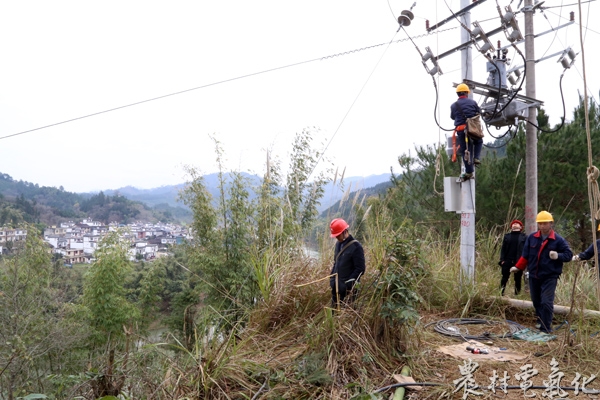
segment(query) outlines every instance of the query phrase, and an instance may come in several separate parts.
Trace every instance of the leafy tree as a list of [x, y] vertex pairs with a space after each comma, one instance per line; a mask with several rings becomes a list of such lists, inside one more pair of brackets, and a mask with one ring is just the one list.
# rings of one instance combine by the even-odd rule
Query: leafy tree
[[286, 182], [284, 205], [286, 208], [283, 221], [285, 234], [298, 241], [307, 235], [318, 214], [317, 208], [324, 192], [324, 186], [331, 179], [327, 176], [332, 172], [327, 168], [323, 171], [313, 175], [319, 162], [327, 162], [322, 160], [323, 154], [319, 149], [315, 151], [312, 145], [313, 139], [313, 132], [305, 128], [301, 133], [297, 133], [293, 141], [289, 169]]
[[0, 392], [3, 398], [11, 399], [34, 392], [42, 392], [50, 387], [44, 385], [42, 377], [62, 370], [67, 373], [73, 373], [82, 367], [80, 360], [72, 357], [75, 349], [79, 347], [84, 336], [79, 322], [66, 320], [65, 316], [68, 312], [67, 301], [69, 294], [61, 285], [61, 281], [54, 274], [51, 260], [46, 245], [39, 237], [34, 227], [30, 225], [20, 227], [28, 230], [25, 246], [10, 257], [5, 257], [0, 265], [0, 339], [2, 343], [0, 347]]
[[[585, 128], [585, 110], [582, 98], [580, 104], [574, 111], [573, 121], [555, 133], [540, 133], [539, 138], [538, 152], [541, 156], [538, 167], [539, 180], [538, 184], [539, 198], [539, 208], [552, 211], [556, 219], [563, 225], [563, 229], [576, 228], [578, 240], [578, 246], [582, 251], [591, 243], [590, 218], [590, 208], [588, 198], [588, 182], [587, 178], [588, 158], [588, 150], [587, 136]], [[597, 165], [600, 160], [596, 153], [600, 147], [600, 113], [597, 105], [592, 99], [589, 106], [589, 114], [592, 150], [596, 151], [592, 159], [593, 165]]]
[[259, 190], [258, 203], [256, 209], [256, 219], [257, 241], [258, 251], [262, 253], [270, 248], [277, 247], [283, 240], [283, 206], [281, 196], [281, 183], [282, 179], [281, 174], [281, 169], [279, 160], [271, 158], [271, 152], [268, 150], [266, 170]]
[[[208, 324], [230, 330], [244, 320], [244, 313], [258, 298], [257, 274], [265, 270], [257, 266], [264, 260], [272, 260], [272, 257], [264, 257], [265, 253], [276, 254], [298, 252], [302, 239], [316, 219], [318, 203], [323, 193], [323, 187], [326, 181], [325, 173], [319, 173], [310, 181], [320, 158], [320, 153], [311, 149], [312, 138], [309, 129], [296, 135], [291, 156], [290, 169], [283, 192], [278, 188], [281, 174], [277, 163], [267, 165], [267, 177], [259, 191], [258, 204], [250, 200], [249, 191], [250, 183], [238, 172], [229, 173], [230, 181], [225, 180], [223, 170], [223, 153], [218, 142], [214, 138], [219, 169], [219, 198], [215, 204], [207, 189], [203, 179], [192, 167], [188, 169], [192, 179], [181, 194], [182, 201], [194, 212], [192, 226], [195, 239], [187, 248], [189, 267], [191, 274], [188, 284], [176, 299], [177, 309], [184, 310], [183, 323], [187, 328], [193, 320], [199, 299], [203, 298], [203, 304], [212, 306], [216, 313]], [[184, 332], [187, 347], [192, 344], [192, 332]]]
[[507, 224], [515, 218], [523, 219], [525, 207], [525, 164], [526, 144], [525, 134], [522, 128], [508, 140], [506, 147], [506, 156], [500, 158], [494, 153], [490, 153], [482, 160], [482, 164], [476, 172], [476, 190], [477, 224], [484, 229]]
[[[127, 292], [124, 283], [131, 270], [131, 265], [128, 259], [129, 244], [122, 240], [118, 231], [114, 231], [102, 238], [95, 253], [96, 260], [90, 268], [84, 283], [83, 302], [88, 311], [91, 334], [91, 350], [96, 351], [108, 349], [104, 373], [99, 374], [92, 383], [96, 397], [108, 395], [118, 395], [124, 385], [125, 375], [117, 377], [114, 371], [115, 351], [119, 348], [139, 317], [139, 310], [127, 298]], [[126, 369], [127, 358], [125, 358], [123, 369]]]
[[222, 296], [218, 277], [221, 272], [223, 264], [223, 251], [219, 247], [221, 243], [220, 234], [217, 223], [217, 212], [212, 205], [212, 196], [207, 189], [203, 178], [196, 169], [188, 167], [187, 170], [192, 179], [180, 194], [180, 199], [193, 211], [193, 220], [191, 224], [193, 235], [193, 241], [185, 246], [187, 257], [189, 269], [191, 273], [189, 280], [181, 292], [174, 298], [175, 308], [184, 315], [180, 315], [182, 324], [180, 328], [184, 336], [184, 343], [190, 350], [195, 342], [194, 324], [193, 323], [197, 304], [199, 303], [202, 292], [199, 283], [203, 283], [203, 290], [213, 302], [218, 303]]
[[451, 225], [446, 223], [457, 219], [456, 214], [444, 212], [443, 185], [444, 172], [448, 175], [455, 168], [444, 150], [437, 146], [425, 146], [415, 148], [416, 155], [412, 157], [411, 153], [401, 155], [398, 160], [402, 175], [392, 174], [392, 188], [388, 193], [385, 204], [390, 211], [394, 229], [404, 225], [406, 218], [416, 222], [426, 222], [435, 223], [446, 235]]

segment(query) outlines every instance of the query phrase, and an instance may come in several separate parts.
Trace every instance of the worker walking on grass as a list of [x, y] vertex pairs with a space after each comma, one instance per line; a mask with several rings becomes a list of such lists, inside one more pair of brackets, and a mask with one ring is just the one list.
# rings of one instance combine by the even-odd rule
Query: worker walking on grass
[[553, 310], [556, 286], [563, 269], [563, 263], [571, 261], [573, 255], [567, 241], [553, 230], [553, 217], [548, 211], [541, 211], [536, 218], [539, 231], [529, 235], [525, 241], [522, 255], [514, 267], [510, 268], [510, 272], [518, 272], [528, 268], [530, 293], [531, 298], [539, 325], [540, 331], [548, 333], [552, 331]]
[[[522, 232], [523, 228], [523, 223], [516, 219], [511, 222], [511, 232], [504, 235], [503, 241], [500, 254], [500, 259], [499, 264], [501, 268], [502, 277], [500, 284], [502, 295], [504, 295], [506, 286], [511, 274], [510, 270], [516, 263], [520, 257], [523, 251], [523, 247], [527, 236]], [[515, 295], [519, 294], [521, 290], [523, 271], [514, 272]]]
[[364, 251], [362, 246], [357, 240], [352, 237], [348, 231], [349, 226], [346, 221], [340, 218], [337, 218], [331, 221], [330, 228], [331, 237], [336, 238], [337, 242], [335, 246], [334, 261], [331, 273], [330, 283], [332, 295], [332, 308], [338, 308], [341, 302], [345, 300], [350, 294], [349, 300], [352, 301], [356, 295], [356, 291], [353, 289], [366, 269]]
[[462, 83], [457, 86], [456, 90], [458, 97], [457, 101], [451, 105], [451, 118], [453, 119], [459, 144], [459, 154], [463, 160], [465, 168], [465, 173], [461, 174], [460, 179], [464, 181], [469, 179], [473, 176], [474, 166], [480, 164], [480, 158], [483, 142], [482, 138], [467, 137], [465, 130], [467, 122], [467, 118], [471, 118], [480, 113], [480, 108], [476, 102], [468, 97], [470, 90], [466, 84]]
[[[594, 256], [594, 244], [592, 243], [586, 250], [582, 252], [577, 255], [573, 256], [572, 261], [583, 261], [590, 260], [595, 257]], [[596, 246], [599, 252], [600, 250], [600, 240], [599, 238], [596, 242]], [[597, 259], [595, 263], [596, 268], [598, 268], [598, 264]], [[597, 231], [600, 232], [600, 225], [599, 223]]]

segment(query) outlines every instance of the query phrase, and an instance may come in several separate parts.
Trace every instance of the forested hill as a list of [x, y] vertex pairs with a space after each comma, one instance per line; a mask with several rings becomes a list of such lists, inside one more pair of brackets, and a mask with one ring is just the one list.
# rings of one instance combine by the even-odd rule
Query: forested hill
[[112, 196], [106, 195], [102, 192], [91, 195], [83, 195], [66, 191], [62, 188], [44, 186], [20, 180], [14, 180], [10, 175], [0, 173], [0, 226], [25, 222], [47, 225], [53, 225], [65, 221], [83, 218], [91, 218], [106, 223], [112, 222], [127, 223], [137, 220], [151, 222], [182, 222], [191, 220], [189, 211], [163, 204], [150, 207], [142, 203], [130, 200], [118, 194]]

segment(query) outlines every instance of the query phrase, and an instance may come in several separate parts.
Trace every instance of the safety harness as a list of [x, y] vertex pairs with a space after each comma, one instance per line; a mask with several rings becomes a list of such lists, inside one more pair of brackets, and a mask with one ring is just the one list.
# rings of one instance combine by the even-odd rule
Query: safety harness
[[[456, 163], [457, 159], [457, 152], [456, 133], [459, 131], [464, 131], [466, 128], [466, 124], [462, 124], [464, 125], [460, 125], [456, 126], [454, 132], [453, 130], [452, 142], [452, 146], [453, 152], [451, 161]], [[468, 139], [466, 134], [465, 137], [465, 141], [467, 145], [466, 147], [468, 150]]]

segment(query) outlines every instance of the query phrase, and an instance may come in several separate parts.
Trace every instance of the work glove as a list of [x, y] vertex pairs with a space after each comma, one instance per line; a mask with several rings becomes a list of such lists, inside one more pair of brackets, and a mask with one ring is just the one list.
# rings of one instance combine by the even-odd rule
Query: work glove
[[551, 251], [549, 252], [549, 256], [552, 260], [556, 260], [558, 257], [558, 253], [555, 251]]
[[515, 273], [519, 271], [520, 271], [519, 268], [513, 266], [513, 267], [510, 268], [510, 273]]
[[580, 259], [578, 255], [574, 255], [572, 258], [572, 261], [579, 261]]

